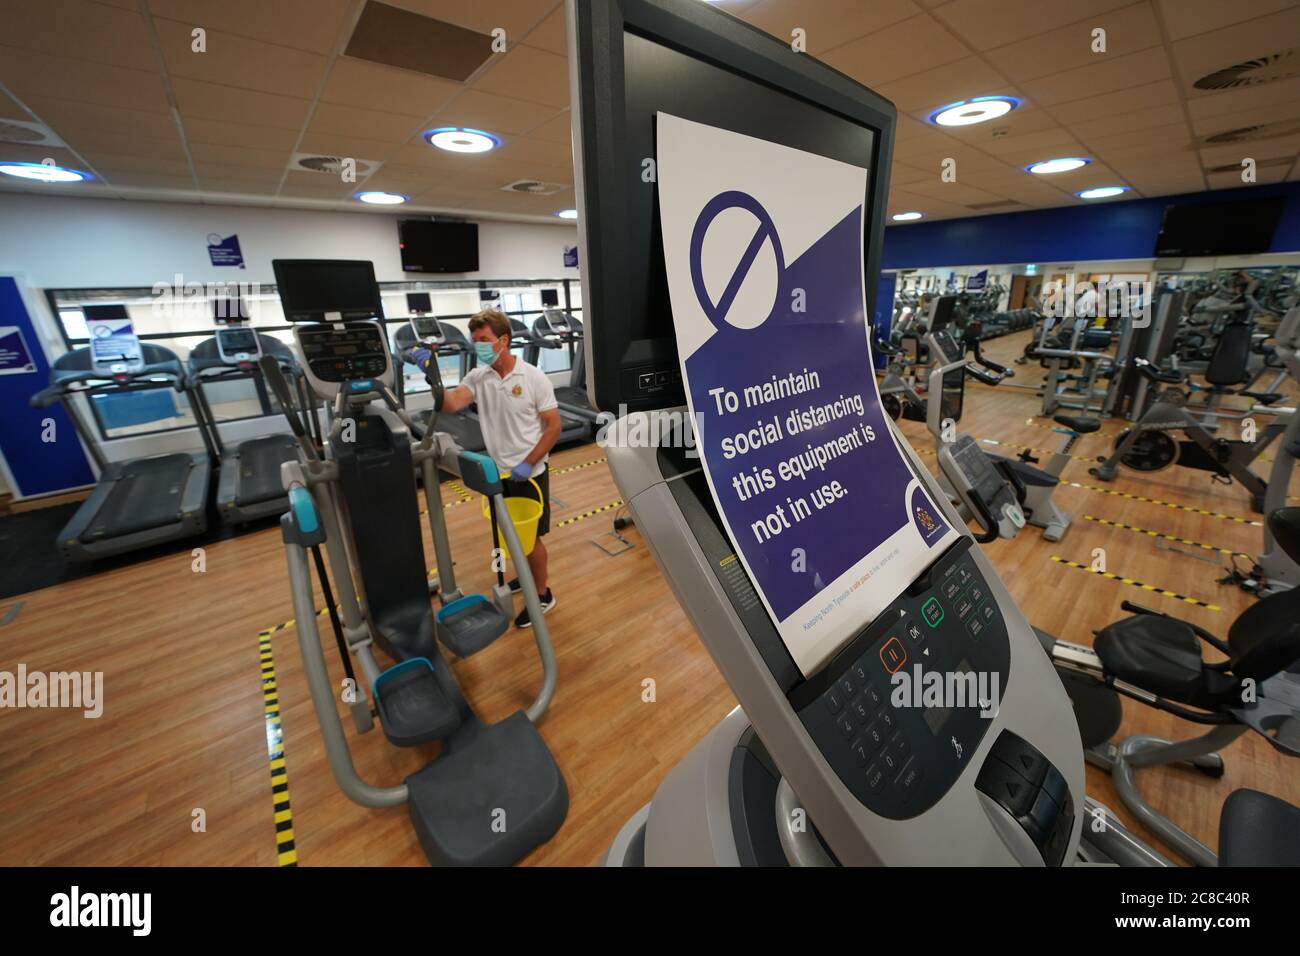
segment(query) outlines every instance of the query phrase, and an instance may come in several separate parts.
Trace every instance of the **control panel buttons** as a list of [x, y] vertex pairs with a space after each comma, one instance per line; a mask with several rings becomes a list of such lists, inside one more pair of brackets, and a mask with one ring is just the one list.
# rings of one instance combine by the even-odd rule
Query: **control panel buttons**
[[886, 709], [879, 715], [878, 719], [887, 734], [891, 733], [896, 729], [897, 719], [893, 713]]
[[879, 709], [884, 702], [883, 696], [877, 687], [873, 684], [868, 684], [864, 691], [864, 698], [873, 711]]
[[900, 734], [893, 741], [891, 745], [894, 753], [901, 761], [905, 760], [911, 753], [911, 747], [906, 737]]
[[949, 601], [953, 600], [963, 587], [963, 583], [960, 577], [955, 574], [951, 574], [942, 584], [941, 591], [944, 597]]
[[902, 764], [892, 750], [885, 750], [878, 759], [877, 764], [885, 773], [892, 776], [901, 768]]
[[867, 748], [865, 741], [862, 739], [858, 739], [851, 744], [850, 748], [856, 756], [860, 764], [864, 766], [868, 763], [870, 752]]
[[990, 602], [983, 605], [979, 612], [980, 614], [986, 622], [992, 622], [996, 615], [996, 605]]
[[844, 695], [845, 699], [851, 698], [856, 694], [856, 689], [851, 679], [847, 675], [838, 681], [838, 687], [840, 692]]
[[980, 618], [977, 616], [971, 618], [967, 623], [967, 628], [973, 637], [978, 638], [984, 629], [984, 625]]
[[872, 793], [879, 793], [883, 787], [885, 782], [885, 775], [878, 765], [872, 765], [866, 772], [867, 785]]
[[871, 719], [872, 711], [868, 708], [864, 699], [860, 698], [853, 701], [850, 706], [850, 714], [858, 719], [859, 723], [865, 723]]
[[886, 671], [891, 674], [899, 670], [907, 660], [907, 651], [897, 637], [890, 637], [881, 648], [879, 656]]
[[971, 611], [974, 610], [975, 605], [969, 596], [963, 596], [958, 601], [956, 605], [956, 609], [959, 619], [964, 620], [968, 617]]
[[878, 719], [868, 727], [865, 734], [865, 743], [872, 749], [879, 749], [884, 743], [886, 739], [885, 729], [883, 723]]
[[937, 598], [932, 596], [925, 601], [921, 608], [921, 614], [927, 624], [930, 628], [935, 628], [941, 623], [944, 617], [944, 611]]
[[846, 740], [853, 737], [855, 732], [856, 726], [847, 714], [842, 714], [837, 720], [837, 725]]
[[918, 789], [924, 775], [924, 769], [915, 759], [907, 767], [898, 779], [897, 784], [905, 795], [909, 795]]
[[[861, 688], [867, 686], [869, 682], [869, 675], [862, 661], [858, 661], [850, 670], [850, 674], [857, 687]], [[876, 703], [871, 706], [876, 706]]]
[[833, 687], [826, 692], [823, 698], [829, 711], [832, 715], [837, 714], [843, 709], [843, 699], [839, 694], [837, 688]]
[[911, 641], [916, 642], [920, 641], [924, 637], [924, 633], [918, 623], [914, 620], [909, 619], [905, 624], [905, 631]]

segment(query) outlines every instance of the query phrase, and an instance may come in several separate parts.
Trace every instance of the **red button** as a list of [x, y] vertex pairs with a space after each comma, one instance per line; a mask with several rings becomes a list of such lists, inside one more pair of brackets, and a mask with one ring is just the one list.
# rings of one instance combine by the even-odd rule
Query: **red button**
[[887, 672], [891, 674], [903, 666], [907, 659], [907, 653], [901, 642], [895, 637], [891, 637], [883, 646], [880, 651], [880, 659]]

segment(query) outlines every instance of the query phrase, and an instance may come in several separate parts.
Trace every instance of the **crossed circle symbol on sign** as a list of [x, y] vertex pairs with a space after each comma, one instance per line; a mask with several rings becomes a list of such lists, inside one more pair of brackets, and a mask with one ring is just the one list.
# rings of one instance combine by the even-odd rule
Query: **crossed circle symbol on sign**
[[[766, 242], [771, 241], [775, 258], [778, 280], [785, 267], [782, 248], [772, 217], [758, 200], [746, 193], [733, 189], [717, 195], [704, 206], [696, 221], [691, 238], [690, 251], [691, 278], [696, 296], [703, 310], [716, 327], [725, 328], [724, 323], [734, 326], [738, 323], [727, 323], [727, 316], [759, 253]], [[713, 302], [704, 283], [702, 264], [702, 248], [709, 228], [721, 213], [732, 208], [745, 209], [757, 219], [757, 229], [741, 256], [718, 302]]]

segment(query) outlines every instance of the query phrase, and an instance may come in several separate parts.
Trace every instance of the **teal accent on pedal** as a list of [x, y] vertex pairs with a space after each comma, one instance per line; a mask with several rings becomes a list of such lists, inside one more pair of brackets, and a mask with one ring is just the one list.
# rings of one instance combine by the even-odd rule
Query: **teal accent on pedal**
[[436, 615], [436, 619], [440, 622], [465, 610], [472, 605], [489, 603], [486, 597], [480, 594], [471, 594], [458, 599], [444, 606]]
[[415, 657], [402, 662], [387, 669], [377, 676], [372, 685], [372, 696], [378, 697], [380, 688], [383, 684], [412, 669], [423, 668], [433, 673], [435, 667], [430, 660], [424, 657]]
[[302, 534], [313, 534], [318, 530], [319, 522], [313, 498], [308, 490], [303, 487], [295, 487], [290, 490], [288, 495], [295, 522]]
[[376, 390], [373, 380], [361, 380], [349, 383], [351, 392], [367, 392]]

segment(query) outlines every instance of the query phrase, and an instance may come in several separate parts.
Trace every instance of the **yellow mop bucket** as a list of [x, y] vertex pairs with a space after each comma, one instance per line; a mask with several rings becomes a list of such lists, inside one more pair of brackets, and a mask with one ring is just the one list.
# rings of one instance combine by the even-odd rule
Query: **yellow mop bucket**
[[[504, 499], [506, 506], [519, 538], [525, 555], [531, 554], [536, 544], [538, 527], [544, 508], [541, 489], [537, 482], [530, 478], [529, 482], [537, 492], [537, 500], [521, 497], [508, 497]], [[482, 501], [481, 512], [485, 519], [492, 521], [491, 498], [485, 496]], [[500, 528], [496, 528], [496, 546], [508, 555], [508, 550]]]

